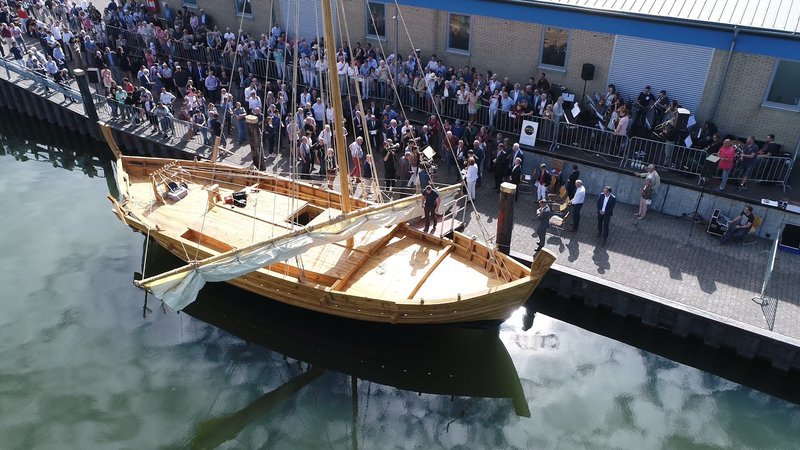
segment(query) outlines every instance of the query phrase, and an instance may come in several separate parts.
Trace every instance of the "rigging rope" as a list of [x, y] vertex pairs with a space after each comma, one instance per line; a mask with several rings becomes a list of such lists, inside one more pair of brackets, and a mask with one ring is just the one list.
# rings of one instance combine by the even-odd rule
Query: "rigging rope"
[[[369, 190], [375, 190], [376, 194], [376, 199], [383, 199], [381, 194], [380, 183], [376, 183], [377, 174], [371, 141], [368, 136], [362, 137], [367, 146], [367, 153], [370, 157], [371, 162], [370, 167], [373, 176], [370, 180]], [[358, 108], [357, 115], [359, 113], [362, 130], [366, 128], [366, 115], [364, 111], [363, 101], [358, 81], [358, 74], [354, 67], [355, 63], [351, 63], [348, 68], [353, 71], [353, 83], [356, 93]], [[342, 47], [344, 48], [346, 42], [351, 60], [354, 56], [349, 33], [349, 29], [344, 5], [340, 5], [340, 1], [335, 3], [340, 7], [340, 14], [337, 14], [340, 22], [340, 35], [342, 27], [341, 24], [344, 24], [345, 35], [341, 36], [343, 42]], [[347, 73], [345, 77], [347, 82], [348, 104], [349, 102], [352, 117], [352, 102], [350, 88], [350, 78]], [[351, 125], [353, 129], [354, 139], [358, 137], [355, 127], [355, 120], [351, 120]], [[363, 185], [361, 189], [366, 189]], [[344, 38], [346, 34], [346, 41]]]
[[[477, 213], [476, 220], [483, 238], [486, 243], [490, 245], [490, 249], [496, 252], [496, 248], [489, 234], [480, 218], [481, 217], [473, 200], [467, 195], [468, 202], [471, 206], [473, 211]], [[399, 3], [395, 0], [394, 2], [398, 16], [403, 25], [407, 38], [413, 49], [416, 49], [405, 21], [400, 8]], [[443, 123], [441, 115], [435, 101], [432, 101], [432, 106], [439, 123]], [[422, 78], [425, 75], [415, 50], [413, 50], [417, 60], [416, 67], [419, 71]], [[466, 186], [466, 180], [464, 175], [458, 170], [458, 176], [462, 186]], [[457, 161], [457, 156], [452, 146], [448, 144], [449, 150], [454, 161]], [[370, 14], [371, 17], [374, 25], [374, 17]], [[432, 99], [433, 93], [428, 93]]]
[[[241, 14], [239, 27], [237, 32], [236, 43], [238, 43], [234, 47], [234, 55], [231, 67], [232, 72], [229, 81], [228, 88], [228, 92], [232, 92], [231, 91], [233, 80], [233, 71], [237, 69], [236, 65], [237, 59], [239, 56], [237, 47], [241, 42], [243, 22], [245, 14]], [[272, 4], [271, 9], [270, 14], [272, 11]], [[222, 69], [224, 71], [224, 64]], [[271, 1], [274, 3], [274, 0]]]

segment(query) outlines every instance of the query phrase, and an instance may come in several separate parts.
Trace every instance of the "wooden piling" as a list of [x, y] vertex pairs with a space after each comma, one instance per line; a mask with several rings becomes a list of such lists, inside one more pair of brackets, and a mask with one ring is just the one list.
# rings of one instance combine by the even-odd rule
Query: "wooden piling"
[[247, 115], [246, 120], [248, 131], [248, 138], [251, 151], [252, 160], [257, 169], [262, 170], [264, 169], [263, 161], [263, 157], [261, 145], [261, 131], [258, 124], [258, 117], [251, 115]]
[[500, 201], [497, 222], [496, 243], [499, 251], [507, 255], [510, 253], [510, 247], [514, 222], [513, 220], [517, 186], [511, 183], [505, 182], [501, 184], [500, 193]]
[[89, 86], [88, 79], [84, 70], [80, 69], [73, 69], [73, 74], [77, 83], [82, 97], [85, 117], [88, 117], [89, 129], [89, 134], [96, 139], [102, 140], [102, 134], [98, 125], [98, 116], [92, 95]]

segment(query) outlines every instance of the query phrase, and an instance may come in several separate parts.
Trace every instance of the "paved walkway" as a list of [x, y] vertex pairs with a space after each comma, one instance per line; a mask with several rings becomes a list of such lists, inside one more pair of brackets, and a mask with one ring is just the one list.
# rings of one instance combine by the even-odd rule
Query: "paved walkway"
[[[602, 246], [602, 239], [596, 238], [595, 197], [588, 198], [583, 210], [580, 231], [549, 235], [545, 246], [558, 255], [557, 264], [723, 316], [766, 329], [769, 325], [761, 306], [751, 299], [760, 292], [764, 278], [771, 242], [760, 239], [753, 245], [731, 244], [721, 246], [717, 237], [707, 233], [703, 225], [694, 225], [691, 221], [649, 211], [644, 220], [636, 220], [633, 214], [638, 208], [618, 203], [612, 220], [608, 243]], [[767, 295], [769, 299], [777, 299], [777, 311], [774, 302], [765, 311], [771, 321], [774, 314], [774, 332], [800, 339], [800, 263], [800, 256], [779, 250]], [[535, 226], [535, 194], [522, 192], [517, 202], [514, 214], [515, 224], [511, 249], [530, 255], [536, 247]], [[471, 213], [465, 233], [481, 237], [479, 221], [494, 235], [499, 195], [490, 183], [478, 189], [476, 205], [478, 213]]]

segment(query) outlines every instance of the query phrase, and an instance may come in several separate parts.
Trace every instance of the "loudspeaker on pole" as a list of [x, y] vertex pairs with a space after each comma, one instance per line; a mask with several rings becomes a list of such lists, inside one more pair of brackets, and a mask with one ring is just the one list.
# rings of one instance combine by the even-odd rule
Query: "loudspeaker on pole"
[[593, 64], [588, 63], [584, 63], [582, 67], [581, 75], [581, 79], [585, 81], [589, 81], [593, 80], [594, 77], [595, 67]]

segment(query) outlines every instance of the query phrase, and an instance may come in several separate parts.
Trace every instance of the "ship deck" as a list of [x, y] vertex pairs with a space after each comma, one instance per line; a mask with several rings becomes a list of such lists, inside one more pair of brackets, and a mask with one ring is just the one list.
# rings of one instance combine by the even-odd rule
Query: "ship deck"
[[[497, 259], [490, 257], [486, 248], [462, 236], [456, 240], [444, 239], [401, 224], [358, 233], [350, 246], [346, 241], [314, 247], [299, 256], [267, 267], [270, 271], [283, 276], [295, 277], [299, 282], [356, 296], [397, 302], [416, 301], [446, 301], [461, 297], [483, 294], [502, 284], [528, 276], [523, 266], [498, 267]], [[283, 235], [304, 226], [322, 223], [341, 215], [341, 211], [321, 194], [319, 201], [308, 197], [290, 195], [286, 190], [272, 189], [268, 181], [249, 185], [246, 207], [225, 204], [225, 198], [242, 188], [228, 183], [214, 184], [210, 196], [208, 180], [186, 174], [181, 179], [188, 188], [187, 195], [178, 201], [157, 199], [166, 189], [164, 183], [154, 185], [149, 176], [140, 173], [129, 177], [129, 207], [137, 216], [145, 218], [152, 226], [158, 226], [165, 238], [180, 242], [181, 251], [177, 255], [186, 261], [196, 260], [201, 248], [204, 254], [220, 253]]]

